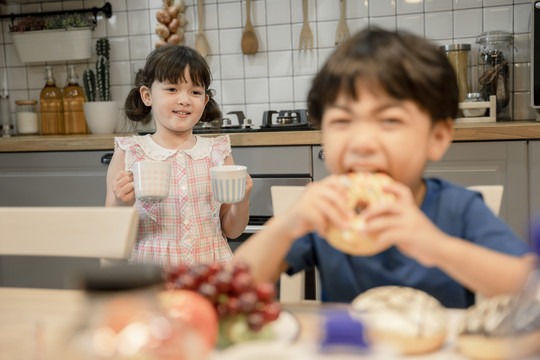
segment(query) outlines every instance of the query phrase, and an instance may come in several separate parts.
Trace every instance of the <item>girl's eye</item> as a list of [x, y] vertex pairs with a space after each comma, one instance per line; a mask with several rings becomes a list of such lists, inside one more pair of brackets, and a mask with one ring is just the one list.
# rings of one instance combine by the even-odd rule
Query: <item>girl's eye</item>
[[171, 92], [173, 92], [177, 89], [170, 87], [172, 88], [167, 88], [166, 91]]
[[402, 122], [399, 119], [395, 118], [383, 118], [382, 120], [383, 124], [388, 125], [396, 125]]

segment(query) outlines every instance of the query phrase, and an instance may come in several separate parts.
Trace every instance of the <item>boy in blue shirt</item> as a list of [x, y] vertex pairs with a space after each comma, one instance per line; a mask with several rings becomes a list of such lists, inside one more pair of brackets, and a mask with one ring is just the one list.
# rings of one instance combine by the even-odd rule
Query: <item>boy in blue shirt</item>
[[[308, 111], [312, 120], [320, 123], [326, 165], [332, 174], [323, 180], [310, 184], [300, 199], [284, 214], [271, 219], [264, 230], [251, 237], [236, 251], [235, 256], [249, 262], [256, 281], [277, 280], [283, 270], [290, 274], [317, 266], [321, 277], [323, 300], [349, 302], [359, 294], [373, 287], [387, 285], [410, 286], [427, 292], [449, 307], [463, 308], [474, 304], [474, 292], [487, 296], [520, 291], [537, 258], [522, 240], [487, 208], [479, 194], [439, 179], [424, 179], [422, 175], [428, 161], [439, 161], [452, 142], [453, 122], [458, 110], [458, 90], [455, 74], [444, 53], [428, 41], [410, 34], [376, 30], [364, 30], [351, 38], [334, 52], [314, 80], [308, 99]], [[354, 212], [347, 209], [347, 190], [340, 178], [342, 174], [359, 171], [384, 172], [397, 181], [383, 189], [397, 198], [395, 203], [371, 206], [362, 211], [367, 223], [365, 232], [376, 235], [380, 249], [391, 247], [373, 256], [355, 256], [344, 254], [330, 245], [323, 239], [331, 223], [345, 229]]]

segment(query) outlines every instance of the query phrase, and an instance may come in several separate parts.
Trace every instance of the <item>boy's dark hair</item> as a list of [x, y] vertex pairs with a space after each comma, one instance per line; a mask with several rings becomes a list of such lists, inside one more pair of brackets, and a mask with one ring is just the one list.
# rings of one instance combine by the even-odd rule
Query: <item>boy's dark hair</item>
[[458, 109], [458, 87], [455, 72], [443, 51], [427, 40], [404, 32], [394, 32], [378, 29], [366, 29], [356, 34], [343, 44], [332, 54], [314, 80], [308, 96], [308, 113], [315, 124], [320, 125], [324, 109], [329, 105], [334, 103], [338, 95], [342, 91], [354, 99], [358, 99], [358, 82], [372, 92], [380, 89], [387, 92], [389, 96], [402, 100], [411, 100], [428, 113], [434, 123], [438, 121], [456, 117]]
[[204, 87], [209, 99], [201, 118], [200, 121], [211, 121], [221, 117], [221, 112], [217, 103], [213, 98], [214, 92], [209, 86], [211, 82], [211, 73], [208, 65], [204, 58], [196, 51], [189, 47], [178, 45], [164, 45], [154, 50], [148, 55], [144, 68], [139, 70], [136, 75], [135, 86], [131, 90], [126, 99], [124, 104], [126, 116], [133, 121], [141, 121], [145, 124], [151, 120], [150, 113], [152, 108], [145, 105], [142, 100], [139, 91], [140, 87], [147, 86], [149, 89], [155, 80], [161, 82], [166, 81], [175, 84], [181, 81], [186, 81], [185, 76], [185, 70], [189, 65], [189, 72], [191, 79], [195, 85]]

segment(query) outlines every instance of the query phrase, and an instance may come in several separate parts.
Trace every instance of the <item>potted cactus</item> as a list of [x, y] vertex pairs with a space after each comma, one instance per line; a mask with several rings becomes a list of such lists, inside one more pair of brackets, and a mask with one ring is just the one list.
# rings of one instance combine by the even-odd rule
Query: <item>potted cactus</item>
[[86, 69], [83, 73], [83, 86], [87, 100], [84, 104], [84, 110], [86, 119], [90, 132], [96, 134], [109, 133], [113, 133], [117, 127], [119, 115], [117, 101], [112, 101], [110, 86], [110, 45], [108, 39], [104, 38], [99, 38], [96, 43], [96, 55], [97, 55], [95, 72], [91, 69]]

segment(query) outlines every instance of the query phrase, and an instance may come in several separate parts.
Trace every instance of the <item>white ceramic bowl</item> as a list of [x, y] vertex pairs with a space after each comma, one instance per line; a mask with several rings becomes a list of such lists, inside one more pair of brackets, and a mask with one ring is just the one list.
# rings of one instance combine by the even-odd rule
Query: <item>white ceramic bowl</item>
[[117, 126], [120, 115], [117, 101], [100, 101], [98, 102], [87, 102], [83, 103], [84, 112], [87, 125], [91, 134], [110, 134], [114, 133]]

